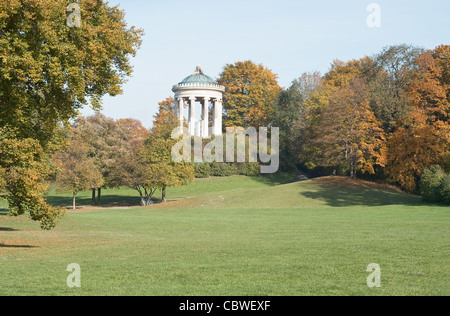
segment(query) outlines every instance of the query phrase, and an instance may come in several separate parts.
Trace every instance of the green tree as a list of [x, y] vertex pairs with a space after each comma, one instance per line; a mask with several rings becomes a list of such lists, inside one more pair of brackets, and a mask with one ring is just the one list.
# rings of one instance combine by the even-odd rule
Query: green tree
[[138, 191], [141, 199], [141, 205], [146, 206], [152, 204], [152, 198], [158, 189], [162, 191], [162, 201], [165, 202], [166, 198], [166, 191], [168, 187], [178, 187], [193, 181], [194, 179], [194, 169], [191, 163], [175, 163], [172, 159], [172, 147], [178, 141], [171, 138], [173, 130], [180, 125], [172, 110], [173, 99], [168, 99], [159, 103], [159, 110], [155, 118], [153, 127], [144, 140], [136, 140], [130, 143], [132, 145], [127, 152], [116, 160], [116, 166], [112, 171], [110, 176], [113, 182], [126, 186]]
[[440, 190], [441, 184], [445, 175], [444, 172], [440, 166], [436, 165], [425, 169], [422, 174], [420, 182], [420, 189], [423, 199], [427, 202], [441, 202], [442, 198]]
[[224, 121], [225, 127], [255, 127], [266, 126], [269, 122], [269, 117], [272, 112], [272, 107], [282, 89], [278, 84], [277, 79], [277, 75], [270, 70], [266, 68], [261, 64], [257, 65], [251, 61], [246, 61], [226, 65], [218, 80], [221, 85], [225, 86], [224, 107], [226, 111], [226, 116]]
[[[121, 87], [133, 70], [129, 58], [134, 56], [141, 43], [142, 30], [127, 26], [124, 12], [102, 1], [92, 0], [81, 0], [77, 2], [81, 6], [82, 22], [80, 28], [67, 26], [67, 6], [72, 1], [64, 0], [0, 0], [0, 130], [2, 138], [7, 143], [24, 144], [25, 147], [32, 144], [41, 157], [47, 155], [41, 162], [50, 161], [49, 156], [53, 153], [56, 130], [61, 122], [66, 123], [76, 116], [80, 108], [90, 102], [95, 110], [101, 107], [101, 99], [106, 93], [113, 96], [122, 93]], [[27, 210], [33, 209], [33, 218], [45, 223], [45, 227], [53, 227], [55, 209], [47, 205], [43, 197], [37, 197], [44, 191], [35, 189], [34, 185], [43, 181], [47, 175], [44, 168], [33, 168], [33, 164], [29, 164], [30, 170], [26, 170], [19, 160], [12, 160], [18, 165], [12, 166], [10, 161], [0, 161], [0, 165], [8, 165], [8, 170], [16, 168], [21, 169], [21, 173], [15, 173], [16, 182], [29, 185], [28, 190], [25, 186], [20, 190], [13, 189], [10, 179], [7, 192], [12, 214], [20, 214]], [[27, 175], [38, 170], [43, 172], [32, 177], [38, 179], [31, 184]], [[2, 154], [1, 159], [7, 159], [16, 152]], [[32, 140], [37, 140], [41, 148], [40, 150]], [[16, 146], [17, 151], [23, 150], [24, 146]], [[25, 177], [21, 183], [19, 176]]]
[[[9, 205], [10, 215], [17, 216], [22, 215], [28, 212], [31, 219], [40, 223], [42, 229], [53, 229], [63, 213], [62, 209], [49, 206], [43, 196], [47, 193], [47, 186], [44, 180], [51, 172], [50, 167], [49, 158], [38, 141], [30, 138], [24, 139], [18, 139], [9, 135], [9, 137], [0, 137], [0, 192]], [[0, 130], [0, 136], [3, 136], [1, 132]]]
[[179, 126], [179, 122], [172, 109], [173, 99], [169, 98], [164, 101], [159, 103], [159, 110], [155, 117], [153, 124], [154, 125], [144, 143], [147, 155], [146, 156], [147, 162], [152, 166], [154, 179], [157, 188], [162, 191], [162, 201], [166, 203], [166, 191], [168, 187], [178, 187], [194, 181], [194, 166], [190, 163], [175, 163], [172, 158], [172, 147], [176, 144], [177, 140], [172, 139], [172, 131]]
[[132, 145], [129, 150], [125, 155], [120, 157], [116, 160], [117, 166], [111, 171], [111, 179], [117, 183], [119, 183], [124, 186], [130, 187], [138, 192], [140, 196], [141, 206], [147, 206], [152, 204], [152, 197], [158, 188], [155, 182], [155, 177], [154, 173], [156, 170], [147, 162], [145, 148], [142, 141], [132, 142]]
[[417, 69], [416, 60], [424, 50], [419, 48], [407, 45], [398, 45], [385, 48], [381, 53], [375, 56], [375, 63], [369, 66], [368, 73], [371, 74], [365, 78], [369, 80], [371, 91], [371, 107], [377, 118], [382, 123], [384, 131], [389, 134], [394, 132], [397, 126], [397, 122], [404, 119], [407, 115], [410, 108], [410, 101], [408, 97], [408, 91], [409, 87], [414, 80], [415, 73]]
[[103, 183], [103, 177], [101, 171], [95, 163], [95, 159], [91, 157], [89, 149], [82, 139], [76, 138], [76, 135], [71, 141], [69, 145], [63, 152], [58, 154], [57, 158], [58, 162], [61, 167], [60, 171], [57, 177], [57, 181], [58, 189], [63, 192], [67, 191], [73, 193], [73, 209], [76, 210], [76, 197], [79, 192], [94, 188], [102, 187]]
[[[442, 72], [441, 73], [440, 79], [442, 86], [446, 86], [448, 90], [447, 93], [448, 102], [450, 105], [450, 49], [450, 45], [440, 45], [431, 52], [437, 64], [440, 68]], [[450, 108], [449, 110], [449, 116], [450, 114]]]
[[[299, 83], [296, 79], [288, 89], [281, 92], [273, 107], [273, 111], [270, 117], [271, 125], [280, 129], [280, 167], [286, 171], [295, 171], [299, 156], [303, 139], [303, 131], [305, 124], [305, 111], [303, 99], [303, 90]], [[309, 90], [307, 94], [311, 93]]]
[[95, 115], [87, 117], [79, 117], [74, 124], [74, 131], [83, 142], [88, 146], [89, 154], [94, 160], [95, 164], [100, 171], [103, 177], [103, 186], [93, 188], [93, 201], [95, 201], [95, 190], [98, 194], [97, 201], [100, 202], [101, 198], [101, 191], [102, 187], [118, 187], [122, 185], [116, 178], [112, 179], [110, 175], [113, 169], [117, 167], [117, 159], [124, 156], [129, 149], [129, 147], [133, 141], [140, 137], [139, 134], [145, 134], [143, 126], [139, 126], [140, 122], [123, 121], [117, 121], [100, 113], [96, 113]]

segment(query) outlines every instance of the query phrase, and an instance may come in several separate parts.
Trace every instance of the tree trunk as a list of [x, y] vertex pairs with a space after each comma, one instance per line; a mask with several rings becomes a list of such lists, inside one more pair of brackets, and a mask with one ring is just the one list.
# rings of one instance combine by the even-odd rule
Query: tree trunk
[[162, 191], [162, 203], [165, 203], [166, 201], [166, 188], [163, 188]]
[[76, 194], [77, 193], [73, 192], [73, 210], [76, 210]]
[[98, 199], [97, 200], [100, 204], [101, 200], [101, 190], [103, 189], [99, 188], [98, 189]]
[[96, 201], [96, 189], [92, 189], [92, 203], [95, 203]]

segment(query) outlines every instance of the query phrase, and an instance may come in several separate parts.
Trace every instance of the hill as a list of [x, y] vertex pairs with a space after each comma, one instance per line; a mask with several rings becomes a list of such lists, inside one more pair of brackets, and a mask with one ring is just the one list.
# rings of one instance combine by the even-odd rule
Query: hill
[[[450, 213], [448, 208], [423, 204], [419, 198], [382, 186], [339, 178], [326, 178], [294, 183], [265, 178], [232, 177], [202, 180], [191, 186], [171, 191], [172, 203], [145, 208], [107, 209], [97, 211], [67, 214], [56, 230], [49, 232], [42, 231], [25, 217], [15, 218], [0, 215], [0, 295], [241, 295], [450, 295], [448, 257]], [[82, 271], [82, 288], [70, 290], [64, 282], [69, 274], [65, 268], [72, 263], [80, 264]], [[370, 289], [365, 282], [369, 274], [366, 270], [370, 263], [378, 263], [382, 270], [382, 288]], [[128, 191], [112, 191], [115, 198], [128, 195]], [[106, 190], [105, 199], [111, 198]]]

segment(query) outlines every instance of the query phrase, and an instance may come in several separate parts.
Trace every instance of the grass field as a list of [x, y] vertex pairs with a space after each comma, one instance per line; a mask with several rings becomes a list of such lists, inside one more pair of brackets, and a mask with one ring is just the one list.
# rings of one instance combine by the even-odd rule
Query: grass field
[[[126, 189], [104, 190], [102, 209], [89, 208], [90, 192], [79, 195], [82, 211], [67, 214], [54, 231], [44, 232], [26, 217], [13, 218], [6, 216], [5, 210], [0, 210], [0, 295], [272, 295], [450, 295], [450, 211], [448, 207], [423, 204], [420, 198], [373, 184], [341, 178], [325, 178], [290, 184], [292, 176], [266, 178], [233, 177], [198, 180], [195, 184], [167, 192], [172, 202], [147, 208], [133, 207], [139, 200], [133, 191]], [[365, 282], [370, 273], [365, 270], [370, 263], [380, 264], [382, 272], [382, 288], [370, 289]], [[71, 289], [66, 286], [67, 266], [74, 262], [81, 266], [81, 288]], [[56, 205], [71, 205], [71, 196], [51, 193], [49, 201]]]

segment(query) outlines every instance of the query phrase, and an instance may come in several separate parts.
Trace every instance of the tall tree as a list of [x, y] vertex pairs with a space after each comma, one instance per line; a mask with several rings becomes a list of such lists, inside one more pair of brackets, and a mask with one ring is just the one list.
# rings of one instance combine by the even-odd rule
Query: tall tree
[[321, 86], [322, 82], [322, 77], [320, 73], [320, 72], [315, 71], [317, 72], [307, 73], [303, 73], [298, 79], [294, 80], [293, 84], [298, 92], [302, 95], [302, 100], [306, 101], [310, 99], [312, 94]]
[[[281, 92], [277, 101], [273, 107], [273, 111], [270, 117], [271, 125], [280, 129], [280, 167], [287, 171], [295, 171], [302, 144], [304, 134], [303, 130], [305, 126], [305, 111], [303, 99], [304, 87], [299, 81], [295, 80], [290, 87], [290, 88]], [[308, 86], [306, 94], [312, 93]]]
[[63, 213], [62, 209], [49, 206], [43, 196], [47, 193], [47, 186], [44, 180], [50, 173], [50, 167], [49, 158], [42, 147], [37, 140], [29, 139], [18, 139], [10, 135], [4, 135], [0, 129], [0, 163], [0, 183], [2, 196], [8, 203], [11, 215], [15, 216], [22, 215], [28, 212], [31, 219], [40, 223], [42, 229], [53, 229]]
[[381, 53], [375, 56], [375, 64], [370, 67], [371, 77], [365, 79], [370, 79], [371, 95], [371, 106], [378, 120], [381, 122], [386, 133], [390, 133], [395, 132], [397, 121], [405, 118], [410, 108], [410, 101], [408, 97], [408, 90], [410, 85], [413, 81], [417, 67], [416, 60], [424, 50], [408, 45], [398, 45], [385, 48]]
[[[123, 157], [129, 149], [130, 144], [135, 138], [135, 128], [139, 125], [138, 121], [133, 123], [133, 129], [130, 129], [130, 125], [107, 117], [100, 113], [96, 113], [95, 115], [87, 117], [80, 117], [75, 121], [74, 128], [74, 132], [87, 144], [90, 151], [90, 156], [93, 157], [96, 165], [101, 171], [103, 178], [103, 187], [116, 187], [121, 185], [112, 180], [110, 175], [112, 171], [117, 165], [116, 161], [119, 157]], [[98, 193], [97, 201], [101, 200], [101, 191], [102, 187], [93, 188], [93, 199], [95, 196], [95, 189]], [[138, 127], [138, 133], [146, 133]]]
[[385, 163], [385, 140], [383, 131], [370, 108], [368, 99], [369, 89], [366, 83], [361, 78], [355, 78], [348, 87], [344, 87], [335, 92], [332, 96], [328, 107], [324, 110], [321, 120], [321, 134], [315, 141], [324, 148], [320, 162], [323, 166], [336, 167], [348, 170], [349, 173], [352, 178], [356, 177], [357, 172], [373, 174], [375, 165], [384, 167]]
[[146, 150], [142, 141], [133, 142], [128, 152], [123, 156], [119, 157], [116, 161], [116, 168], [113, 169], [111, 173], [111, 178], [114, 182], [124, 186], [127, 186], [137, 191], [140, 196], [141, 206], [147, 206], [152, 204], [152, 198], [158, 187], [155, 182], [154, 172], [157, 171], [148, 162], [146, 158]]
[[[93, 108], [98, 109], [101, 105], [101, 99], [106, 93], [113, 96], [122, 93], [121, 87], [133, 70], [129, 58], [134, 56], [141, 43], [142, 30], [127, 26], [124, 12], [103, 1], [91, 0], [81, 0], [77, 2], [81, 9], [82, 22], [80, 27], [68, 27], [67, 22], [67, 6], [70, 2], [66, 0], [16, 0], [12, 1], [0, 0], [0, 128], [3, 138], [7, 137], [6, 142], [28, 145], [37, 140], [45, 155], [51, 154], [52, 145], [57, 127], [60, 122], [66, 123], [77, 115], [79, 109], [90, 101]], [[29, 190], [17, 191], [10, 186], [8, 192], [12, 214], [21, 214], [31, 208], [40, 215], [33, 217], [47, 223], [46, 227], [52, 227], [53, 214], [57, 211], [47, 205], [43, 197], [39, 198], [31, 183]], [[28, 183], [26, 174], [35, 173], [38, 169], [23, 170], [23, 184]], [[38, 181], [43, 182], [46, 172], [34, 176]], [[16, 168], [23, 168], [19, 160], [15, 160]], [[0, 165], [8, 165], [12, 162], [0, 161]], [[6, 159], [12, 152], [0, 157]], [[49, 161], [47, 156], [43, 161]]]
[[418, 182], [424, 169], [437, 164], [444, 165], [444, 159], [450, 148], [449, 104], [448, 99], [449, 86], [443, 83], [443, 68], [441, 68], [439, 60], [435, 59], [432, 52], [426, 52], [416, 59], [418, 70], [409, 89], [408, 94], [412, 108], [407, 117], [389, 140], [389, 151], [387, 172], [392, 181], [399, 183], [403, 188], [411, 192], [416, 191]]
[[303, 130], [303, 142], [302, 149], [300, 153], [300, 160], [307, 168], [312, 169], [325, 166], [321, 163], [327, 149], [325, 142], [319, 142], [315, 140], [323, 137], [323, 133], [322, 129], [324, 128], [322, 117], [325, 111], [330, 108], [330, 98], [340, 89], [347, 88], [355, 78], [362, 76], [364, 69], [369, 68], [373, 61], [371, 58], [366, 57], [358, 60], [352, 60], [347, 62], [336, 60], [332, 63], [329, 72], [323, 78], [320, 83], [304, 102], [305, 114], [305, 127]]
[[450, 104], [450, 88], [448, 88], [450, 85], [450, 45], [441, 45], [437, 47], [431, 52], [434, 58], [437, 65], [441, 68], [441, 72], [440, 81], [442, 85], [447, 87], [448, 91], [447, 92], [447, 96], [449, 104]]
[[116, 160], [116, 166], [112, 171], [110, 176], [113, 182], [127, 186], [139, 192], [141, 199], [141, 205], [148, 205], [152, 204], [152, 198], [158, 189], [162, 191], [162, 201], [166, 202], [166, 188], [181, 186], [194, 180], [194, 169], [191, 163], [175, 163], [172, 159], [172, 148], [177, 141], [171, 138], [173, 130], [180, 125], [172, 110], [172, 105], [173, 99], [169, 98], [164, 101], [159, 103], [159, 111], [155, 116], [154, 125], [144, 140], [138, 140], [131, 143], [131, 148], [121, 157]]
[[139, 120], [130, 118], [128, 119], [120, 119], [117, 121], [118, 125], [122, 127], [121, 130], [125, 131], [125, 133], [129, 135], [128, 136], [127, 138], [132, 140], [135, 141], [141, 141], [145, 139], [148, 135], [149, 134], [149, 130], [143, 126], [141, 122]]
[[175, 163], [172, 158], [172, 147], [176, 144], [177, 140], [172, 139], [172, 132], [180, 125], [173, 111], [172, 105], [174, 100], [169, 98], [159, 103], [159, 110], [155, 117], [153, 124], [154, 125], [144, 143], [147, 150], [147, 162], [153, 166], [153, 174], [156, 185], [162, 192], [162, 201], [166, 203], [166, 191], [168, 187], [178, 187], [194, 181], [194, 169], [192, 164], [183, 162], [179, 163]]
[[57, 177], [57, 183], [59, 191], [67, 191], [73, 193], [73, 209], [76, 210], [76, 197], [79, 192], [94, 188], [102, 187], [103, 183], [103, 177], [101, 171], [95, 163], [95, 159], [91, 157], [89, 149], [86, 143], [81, 139], [74, 136], [70, 142], [69, 146], [62, 153], [58, 154], [57, 159], [61, 167], [60, 172]]
[[278, 76], [261, 64], [257, 65], [251, 61], [246, 61], [226, 65], [218, 80], [220, 84], [225, 86], [226, 90], [224, 98], [224, 107], [226, 111], [226, 116], [224, 121], [225, 127], [257, 127], [266, 126], [269, 122], [269, 116], [272, 111], [272, 107], [282, 89], [278, 84], [277, 80]]

